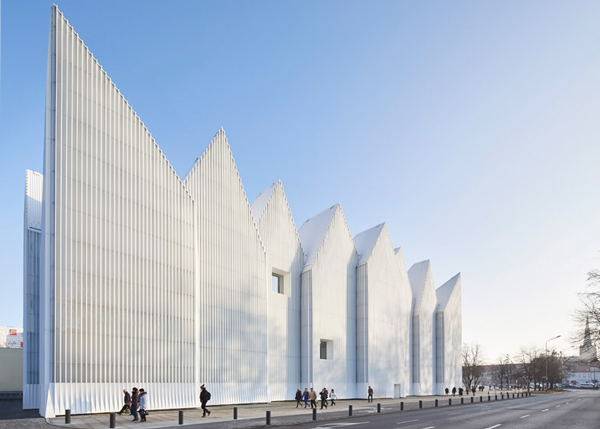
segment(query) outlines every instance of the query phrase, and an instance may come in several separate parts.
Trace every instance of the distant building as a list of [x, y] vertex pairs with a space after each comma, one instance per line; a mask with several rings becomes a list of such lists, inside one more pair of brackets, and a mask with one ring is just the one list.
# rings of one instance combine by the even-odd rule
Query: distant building
[[38, 408], [48, 418], [69, 409], [74, 413], [108, 412], [121, 408], [121, 388], [136, 386], [150, 391], [152, 409], [198, 408], [199, 385], [206, 384], [216, 405], [292, 399], [297, 387], [334, 388], [339, 398], [366, 397], [369, 384], [378, 398], [441, 393], [444, 387], [461, 384], [462, 312], [460, 274], [452, 278], [436, 291], [430, 261], [418, 262], [407, 272], [401, 251], [393, 247], [385, 223], [352, 237], [339, 203], [311, 218], [297, 230], [281, 182], [275, 183], [249, 203], [224, 131], [220, 130], [183, 179], [178, 176], [145, 126], [55, 5], [51, 10], [43, 174], [26, 172], [24, 255], [24, 309], [25, 331], [23, 408]]
[[0, 348], [23, 348], [23, 328], [12, 327], [4, 326], [0, 326]]

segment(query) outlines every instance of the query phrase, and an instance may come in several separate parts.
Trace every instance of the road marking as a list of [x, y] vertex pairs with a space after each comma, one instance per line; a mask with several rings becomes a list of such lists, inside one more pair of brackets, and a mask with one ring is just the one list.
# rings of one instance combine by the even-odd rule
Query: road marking
[[358, 422], [356, 423], [331, 423], [320, 426], [313, 428], [314, 429], [330, 429], [340, 427], [350, 426], [363, 424], [367, 424], [370, 422]]
[[542, 410], [542, 412], [545, 412], [549, 410], [550, 409], [546, 409]]
[[435, 429], [435, 427], [434, 426], [430, 426], [432, 427], [422, 428], [425, 429]]
[[493, 429], [498, 427], [502, 425], [500, 424], [499, 424], [492, 426], [485, 429]]
[[463, 412], [450, 412], [452, 413], [448, 413], [448, 415], [453, 415], [460, 414]]
[[413, 420], [406, 421], [398, 422], [395, 424], [401, 425], [399, 424], [404, 424], [414, 422], [420, 421], [417, 419]]
[[521, 418], [521, 419], [529, 417], [531, 415], [525, 415], [519, 418]]
[[557, 405], [556, 408], [558, 408], [562, 405]]

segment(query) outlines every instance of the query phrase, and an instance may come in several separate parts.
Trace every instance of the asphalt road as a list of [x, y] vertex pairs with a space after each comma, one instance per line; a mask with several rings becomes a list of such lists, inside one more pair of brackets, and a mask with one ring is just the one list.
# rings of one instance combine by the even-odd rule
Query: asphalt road
[[[531, 397], [505, 401], [496, 401], [443, 407], [409, 411], [377, 414], [372, 411], [362, 411], [349, 418], [340, 413], [340, 419], [314, 422], [299, 421], [293, 417], [274, 418], [271, 426], [264, 426], [264, 421], [245, 421], [216, 423], [210, 424], [211, 428], [292, 426], [311, 429], [359, 429], [366, 428], [389, 429], [548, 429], [558, 428], [581, 429], [600, 429], [600, 391], [568, 391], [561, 394], [539, 394]], [[187, 428], [206, 428], [206, 425], [191, 425]]]
[[442, 408], [401, 413], [373, 415], [366, 417], [356, 418], [318, 424], [313, 423], [301, 425], [298, 427], [314, 429], [354, 428], [359, 429], [363, 427], [383, 429], [497, 429], [526, 429], [543, 428], [596, 429], [600, 428], [600, 393], [596, 391], [573, 391], [561, 394], [539, 395], [516, 401], [502, 401]]

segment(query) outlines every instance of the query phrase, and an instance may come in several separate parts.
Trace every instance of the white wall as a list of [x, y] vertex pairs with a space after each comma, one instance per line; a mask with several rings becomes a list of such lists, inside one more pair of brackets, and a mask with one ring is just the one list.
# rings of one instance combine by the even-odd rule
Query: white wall
[[414, 298], [413, 323], [413, 372], [412, 395], [434, 395], [435, 365], [435, 313], [437, 302], [430, 261], [423, 261], [412, 266], [408, 273]]
[[436, 290], [440, 305], [440, 307], [437, 312], [437, 318], [443, 330], [441, 337], [443, 338], [442, 354], [443, 360], [442, 374], [437, 375], [438, 386], [437, 393], [443, 395], [445, 386], [449, 388], [462, 386], [462, 308], [461, 285], [461, 276], [458, 274]]
[[[329, 390], [334, 388], [339, 398], [354, 397], [356, 380], [356, 281], [355, 274], [357, 257], [352, 238], [340, 206], [336, 205], [332, 209], [332, 217], [325, 234], [320, 241], [316, 255], [306, 255], [312, 263], [302, 274], [302, 283], [308, 305], [301, 310], [308, 313], [303, 319], [309, 322], [302, 327], [303, 335], [303, 358], [307, 359], [302, 375], [303, 385], [314, 386], [318, 391], [325, 387]], [[326, 360], [320, 359], [319, 347], [321, 339], [331, 341], [332, 349], [332, 358]], [[306, 226], [306, 222], [300, 230], [303, 246], [305, 238], [301, 232]], [[304, 335], [307, 329], [309, 336]]]
[[69, 408], [74, 413], [115, 411], [120, 405], [119, 393], [123, 387], [160, 385], [164, 387], [150, 392], [151, 404], [168, 403], [177, 387], [180, 407], [195, 406], [194, 363], [194, 202], [146, 128], [63, 16], [53, 6], [52, 13], [48, 76], [47, 121], [44, 168], [42, 321], [41, 414], [48, 417]]
[[264, 402], [268, 401], [267, 344], [267, 307], [268, 292], [266, 254], [262, 244], [224, 131], [220, 130], [185, 178], [185, 184], [196, 201], [196, 217], [199, 266], [197, 270], [199, 283], [197, 291], [199, 310], [196, 314], [199, 355], [194, 364], [199, 371], [199, 379], [211, 393], [213, 404]]
[[[268, 380], [269, 400], [289, 400], [294, 398], [296, 389], [301, 386], [300, 363], [300, 322], [301, 272], [303, 267], [304, 257], [297, 230], [292, 217], [281, 182], [276, 182], [256, 199], [252, 206], [253, 215], [257, 221], [258, 229], [267, 253], [268, 313]], [[271, 275], [274, 271], [284, 277], [284, 294], [271, 291]], [[262, 199], [266, 199], [266, 203], [262, 204]]]

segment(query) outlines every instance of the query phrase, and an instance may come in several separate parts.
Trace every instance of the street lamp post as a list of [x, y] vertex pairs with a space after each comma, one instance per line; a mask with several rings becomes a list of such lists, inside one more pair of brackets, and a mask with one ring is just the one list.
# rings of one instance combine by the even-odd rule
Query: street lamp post
[[546, 354], [545, 358], [546, 362], [545, 369], [546, 387], [546, 391], [548, 391], [549, 384], [548, 373], [548, 342], [561, 337], [561, 335], [556, 336], [547, 340], [546, 341]]

